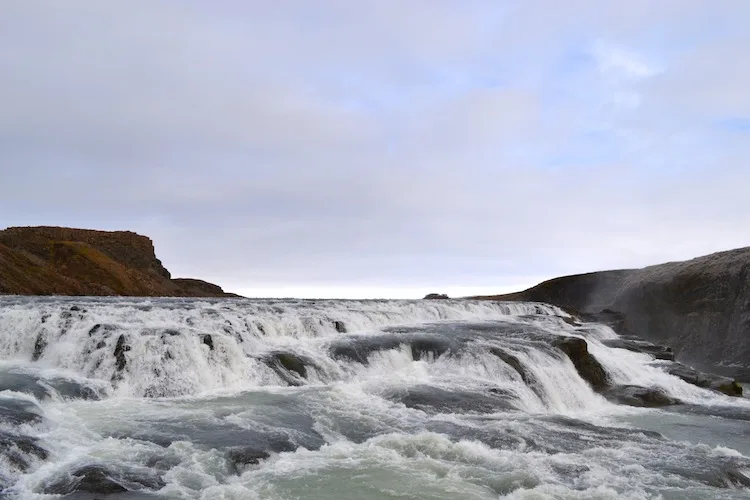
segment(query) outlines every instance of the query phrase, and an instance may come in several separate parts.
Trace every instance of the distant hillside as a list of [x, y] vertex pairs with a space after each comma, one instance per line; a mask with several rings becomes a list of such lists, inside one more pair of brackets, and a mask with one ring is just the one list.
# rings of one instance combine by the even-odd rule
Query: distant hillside
[[156, 257], [152, 241], [147, 237], [128, 231], [113, 232], [54, 227], [12, 227], [0, 231], [0, 294], [39, 295], [142, 296], [203, 297], [228, 297], [236, 295], [225, 293], [220, 287], [199, 280], [185, 279], [172, 279], [169, 272]]
[[557, 278], [518, 293], [477, 298], [497, 300], [518, 300], [546, 302], [584, 313], [600, 313], [605, 310], [620, 314], [620, 330], [673, 346], [678, 358], [698, 364], [723, 365], [750, 368], [750, 247], [708, 255], [683, 262], [674, 262], [633, 270], [607, 271]]

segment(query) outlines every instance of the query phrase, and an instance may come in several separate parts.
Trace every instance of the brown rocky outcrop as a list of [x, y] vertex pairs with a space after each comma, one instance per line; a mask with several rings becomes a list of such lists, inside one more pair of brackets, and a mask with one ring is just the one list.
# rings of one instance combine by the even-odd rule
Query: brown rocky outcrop
[[557, 305], [590, 320], [600, 320], [612, 325], [620, 333], [633, 334], [651, 341], [671, 346], [677, 359], [730, 376], [747, 375], [750, 364], [750, 247], [710, 254], [683, 262], [674, 262], [637, 269], [598, 272], [552, 279], [522, 292], [481, 298], [496, 300], [516, 300], [545, 302]]
[[185, 279], [171, 279], [171, 275], [156, 256], [152, 241], [147, 237], [128, 231], [101, 231], [55, 227], [13, 227], [0, 231], [0, 294], [41, 295], [88, 295], [218, 297], [230, 297], [220, 287], [199, 280]]

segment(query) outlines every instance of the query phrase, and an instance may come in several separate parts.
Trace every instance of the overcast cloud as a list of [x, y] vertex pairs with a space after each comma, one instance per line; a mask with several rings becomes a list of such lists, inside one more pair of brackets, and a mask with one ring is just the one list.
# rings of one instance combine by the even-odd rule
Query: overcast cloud
[[200, 277], [248, 295], [417, 296], [428, 290], [461, 294], [507, 290], [557, 275], [610, 268], [637, 267], [750, 244], [750, 2], [675, 0], [613, 2], [388, 0], [316, 1], [60, 1], [4, 0], [0, 12], [0, 225], [59, 225], [104, 229], [128, 229], [149, 235], [172, 275]]

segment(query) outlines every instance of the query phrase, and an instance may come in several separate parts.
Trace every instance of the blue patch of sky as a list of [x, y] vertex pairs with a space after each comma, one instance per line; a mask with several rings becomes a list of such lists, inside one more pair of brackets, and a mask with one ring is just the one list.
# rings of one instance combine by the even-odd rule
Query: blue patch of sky
[[718, 128], [727, 131], [741, 133], [750, 133], [750, 117], [731, 117], [718, 120], [716, 124]]

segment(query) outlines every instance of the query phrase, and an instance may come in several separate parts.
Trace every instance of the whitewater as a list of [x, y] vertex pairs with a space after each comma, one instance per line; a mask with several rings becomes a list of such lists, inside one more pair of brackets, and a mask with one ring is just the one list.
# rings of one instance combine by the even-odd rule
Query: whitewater
[[[619, 336], [606, 325], [579, 321], [556, 307], [542, 304], [452, 300], [398, 301], [2, 297], [0, 309], [0, 498], [38, 499], [372, 499], [737, 499], [750, 497], [750, 400], [697, 387], [667, 373], [664, 362], [646, 353], [610, 346]], [[658, 408], [627, 406], [593, 389], [558, 345], [559, 339], [580, 337], [604, 369], [609, 385], [647, 387], [680, 403]]]

